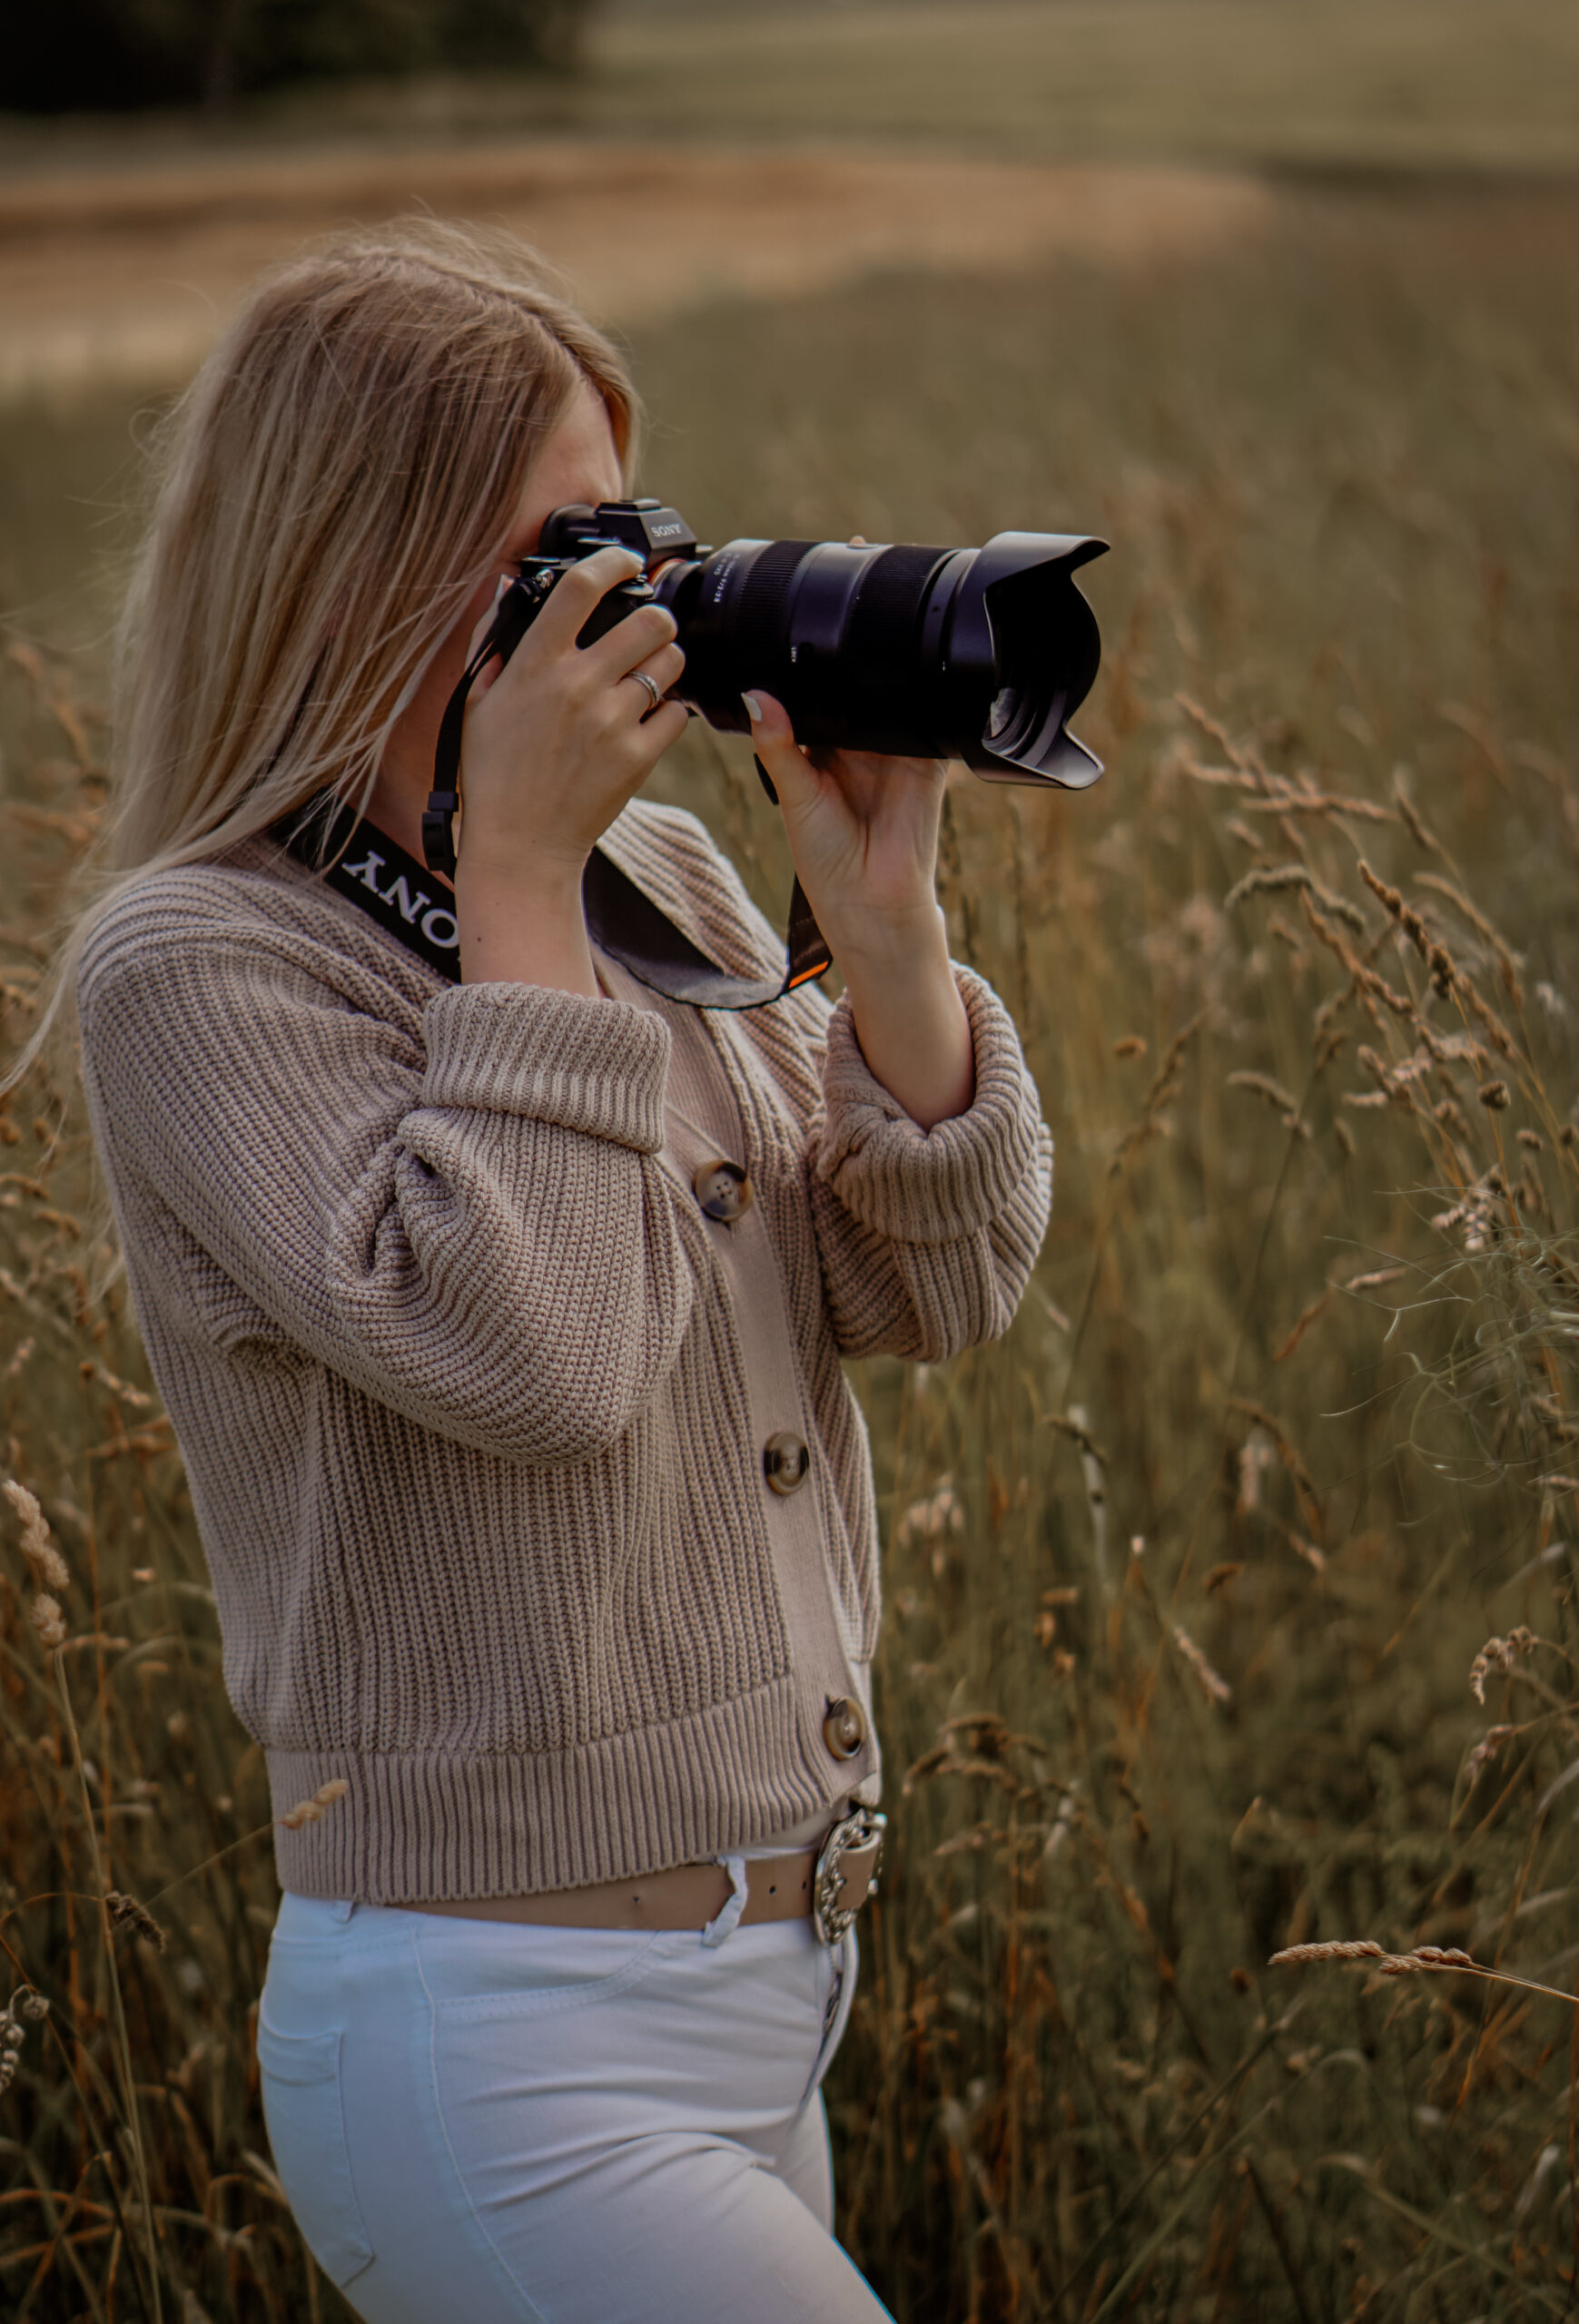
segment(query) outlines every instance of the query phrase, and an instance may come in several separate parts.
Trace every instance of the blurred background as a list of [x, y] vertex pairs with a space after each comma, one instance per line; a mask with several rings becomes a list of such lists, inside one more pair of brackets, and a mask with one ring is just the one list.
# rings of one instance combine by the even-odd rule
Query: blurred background
[[[105, 800], [107, 637], [148, 486], [143, 447], [256, 269], [335, 223], [418, 209], [508, 224], [629, 347], [655, 421], [645, 479], [715, 540], [742, 532], [973, 543], [1005, 527], [1100, 532], [1113, 552], [1087, 574], [1106, 659], [1078, 728], [1110, 771], [1078, 800], [950, 785], [942, 879], [953, 943], [1013, 1005], [1059, 1144], [1058, 1210], [1036, 1283], [1008, 1340], [936, 1372], [862, 1367], [884, 1515], [888, 1612], [878, 1676], [893, 1837], [854, 2026], [830, 2086], [844, 2238], [903, 2324], [1243, 2318], [1450, 2324], [1567, 2314], [1575, 2293], [1574, 1967], [1579, 1959], [1576, 1184], [1579, 809], [1579, 13], [1569, 0], [64, 0], [8, 25], [0, 65], [0, 942], [11, 1039], [35, 1022], [53, 931]], [[269, 2166], [250, 2034], [275, 1899], [259, 1757], [229, 1713], [191, 1504], [119, 1288], [104, 1283], [84, 1134], [67, 1081], [39, 1075], [0, 1109], [0, 1431], [69, 1568], [62, 1650], [35, 1634], [40, 1538], [9, 1517], [0, 1557], [0, 1943], [47, 2018], [0, 2014], [0, 2302], [21, 2318], [333, 2319], [348, 2312], [298, 2240]], [[704, 813], [775, 916], [788, 884], [774, 820], [735, 745], [693, 728], [655, 787]], [[1381, 1953], [1269, 1967], [1276, 1951], [1351, 1938]]]

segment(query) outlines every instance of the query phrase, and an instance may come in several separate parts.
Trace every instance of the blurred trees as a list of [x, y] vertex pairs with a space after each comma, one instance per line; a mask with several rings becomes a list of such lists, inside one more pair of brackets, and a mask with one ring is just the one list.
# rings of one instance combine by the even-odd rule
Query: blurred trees
[[236, 95], [295, 82], [350, 75], [395, 75], [444, 69], [568, 69], [576, 64], [590, 0], [53, 0], [49, 7], [12, 11], [0, 53], [0, 111], [40, 113], [196, 105], [222, 113]]

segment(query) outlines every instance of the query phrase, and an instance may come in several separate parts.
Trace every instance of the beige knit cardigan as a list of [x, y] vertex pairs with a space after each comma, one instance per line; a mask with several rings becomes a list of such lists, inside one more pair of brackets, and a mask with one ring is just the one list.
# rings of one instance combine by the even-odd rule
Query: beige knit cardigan
[[[316, 1824], [276, 1834], [281, 1882], [299, 1893], [381, 1902], [525, 1893], [620, 1878], [749, 1845], [849, 1795], [877, 1797], [876, 1741], [842, 1764], [823, 1734], [831, 1698], [868, 1703], [879, 1590], [869, 1448], [840, 1360], [881, 1351], [933, 1362], [1006, 1329], [1038, 1251], [1051, 1196], [1051, 1145], [1009, 1017], [979, 978], [958, 971], [975, 1045], [976, 1096], [968, 1113], [923, 1134], [868, 1072], [846, 1011], [812, 992], [743, 1015], [690, 1010], [611, 972], [612, 1000], [500, 983], [454, 987], [291, 858], [258, 841], [213, 863], [148, 877], [104, 915], [78, 980], [86, 1088], [150, 1362], [181, 1443], [219, 1608], [230, 1696], [266, 1757], [277, 1815], [333, 1777], [350, 1793]], [[693, 817], [637, 803], [605, 838], [609, 855], [725, 970], [765, 976], [783, 950]], [[688, 1174], [724, 1138], [755, 1196], [735, 1226], [703, 1216]], [[761, 1448], [778, 1428], [804, 1437], [811, 1473], [787, 1500], [766, 1489]]]

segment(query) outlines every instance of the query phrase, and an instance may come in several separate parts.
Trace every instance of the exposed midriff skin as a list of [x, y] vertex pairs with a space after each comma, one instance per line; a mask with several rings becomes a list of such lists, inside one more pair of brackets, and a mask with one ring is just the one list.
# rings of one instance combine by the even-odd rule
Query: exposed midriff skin
[[[687, 723], [685, 709], [629, 681], [638, 667], [666, 694], [685, 667], [672, 616], [658, 606], [642, 606], [585, 650], [575, 640], [606, 589], [640, 568], [633, 554], [608, 548], [586, 560], [561, 582], [502, 673], [494, 664], [478, 679], [467, 714], [461, 761], [463, 801], [455, 889], [464, 981], [530, 983], [597, 999], [599, 990], [581, 903], [581, 877], [593, 847]], [[782, 706], [760, 690], [748, 698], [755, 745], [776, 788], [796, 872], [845, 982], [863, 1052], [873, 1074], [923, 1129], [966, 1111], [974, 1093], [972, 1041], [934, 891], [944, 772], [942, 762], [801, 752]], [[373, 821], [420, 859], [420, 826], [443, 708], [491, 611], [495, 584], [481, 587], [393, 729], [370, 807]], [[584, 385], [531, 468], [504, 556], [507, 564], [532, 552], [546, 516], [558, 506], [617, 498], [623, 489], [617, 453], [603, 403]]]

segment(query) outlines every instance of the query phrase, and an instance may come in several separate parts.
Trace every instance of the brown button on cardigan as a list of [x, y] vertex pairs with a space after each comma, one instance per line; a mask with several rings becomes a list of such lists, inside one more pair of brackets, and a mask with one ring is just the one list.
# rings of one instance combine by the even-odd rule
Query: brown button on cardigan
[[[86, 1087], [152, 1367], [180, 1438], [218, 1602], [232, 1699], [266, 1754], [278, 1813], [337, 1776], [350, 1793], [319, 1822], [277, 1837], [281, 1881], [299, 1893], [381, 1902], [522, 1893], [607, 1881], [746, 1846], [877, 1781], [875, 1744], [838, 1763], [822, 1731], [830, 1698], [868, 1702], [878, 1596], [870, 1458], [840, 1357], [883, 1351], [932, 1362], [1006, 1328], [1037, 1253], [1050, 1202], [1051, 1146], [1011, 1021], [979, 979], [959, 972], [975, 1044], [976, 1097], [967, 1115], [923, 1134], [866, 1071], [846, 1011], [811, 992], [743, 1016], [501, 985], [452, 987], [294, 862], [262, 842], [137, 883], [99, 922], [78, 980]], [[603, 842], [620, 865], [725, 970], [765, 975], [777, 943], [695, 819], [638, 802]], [[755, 1201], [733, 1226], [704, 1218], [688, 1182], [709, 1139], [749, 1173]], [[766, 1490], [762, 1444], [787, 1427], [812, 1448], [806, 1487], [787, 1500]]]

